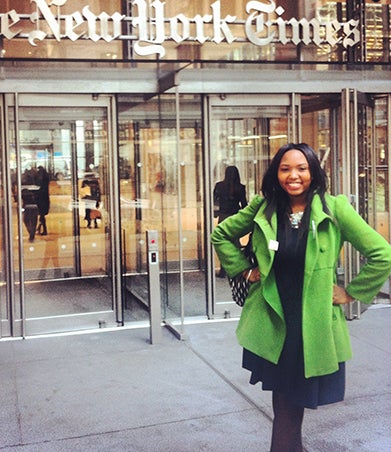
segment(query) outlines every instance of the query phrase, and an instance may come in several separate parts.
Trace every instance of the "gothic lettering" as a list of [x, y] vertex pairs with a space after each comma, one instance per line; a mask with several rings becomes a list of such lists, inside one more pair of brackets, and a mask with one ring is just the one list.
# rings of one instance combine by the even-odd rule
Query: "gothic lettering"
[[[246, 33], [249, 40], [253, 43], [259, 46], [267, 45], [273, 42], [285, 45], [291, 43], [296, 46], [300, 44], [309, 45], [313, 43], [318, 46], [325, 44], [332, 46], [338, 45], [341, 41], [344, 47], [353, 46], [359, 42], [360, 36], [358, 28], [359, 22], [351, 20], [345, 24], [341, 24], [336, 20], [329, 22], [321, 23], [315, 17], [309, 21], [306, 19], [297, 20], [295, 17], [285, 21], [281, 16], [286, 11], [281, 7], [276, 7], [274, 0], [269, 0], [268, 4], [257, 1], [251, 1], [247, 3], [246, 10], [249, 15], [245, 25]], [[275, 20], [269, 18], [272, 13], [278, 16]], [[343, 39], [340, 34], [341, 28], [346, 35]]]
[[[170, 19], [170, 26], [172, 39], [176, 42], [179, 43], [186, 40], [190, 38], [190, 23], [189, 19], [182, 14]], [[180, 28], [182, 28], [182, 34], [180, 34]]]
[[[51, 11], [48, 5], [45, 0], [31, 0], [32, 3], [36, 3], [37, 7], [37, 12], [32, 15], [34, 23], [36, 21], [39, 29], [39, 10], [42, 15], [57, 41], [60, 41], [61, 37], [60, 36], [60, 26], [59, 22]], [[56, 6], [61, 6], [54, 0], [50, 4]]]
[[343, 40], [343, 46], [346, 48], [350, 46], [354, 46], [356, 44], [360, 41], [360, 33], [358, 28], [359, 24], [359, 22], [360, 21], [351, 19], [345, 24], [344, 25], [344, 32], [346, 35], [344, 39]]
[[[69, 0], [29, 0], [35, 7], [29, 17], [30, 21], [36, 24], [36, 28], [24, 35], [22, 27], [23, 21], [15, 9], [7, 12], [0, 12], [0, 37], [10, 40], [17, 38], [27, 38], [30, 44], [34, 46], [45, 39], [54, 39], [59, 42], [63, 39], [75, 41], [82, 38], [95, 42], [102, 40], [109, 42], [118, 39], [132, 39], [135, 53], [141, 56], [157, 55], [162, 59], [165, 55], [164, 42], [169, 41], [182, 42], [190, 40], [201, 45], [208, 41], [218, 44], [225, 42], [230, 44], [238, 39], [234, 32], [243, 22], [237, 20], [236, 16], [222, 16], [220, 0], [214, 1], [210, 6], [211, 14], [202, 15], [198, 14], [191, 18], [182, 13], [166, 18], [165, 2], [160, 0], [149, 2], [145, 0], [132, 0], [134, 12], [130, 18], [116, 12], [110, 16], [107, 12], [93, 13], [88, 5], [70, 14], [62, 14], [61, 9]], [[360, 40], [359, 21], [353, 20], [343, 23], [338, 21], [322, 22], [316, 18], [310, 20], [293, 18], [287, 19], [283, 17], [285, 10], [277, 5], [275, 0], [265, 0], [261, 1], [251, 0], [246, 3], [247, 17], [244, 22], [245, 37], [254, 45], [263, 46], [273, 44], [314, 45], [319, 46], [326, 44], [332, 47], [340, 44], [345, 48], [355, 46]], [[121, 35], [124, 20], [131, 21], [135, 34], [131, 37]], [[207, 35], [206, 30], [211, 30], [211, 35]]]
[[152, 21], [148, 21], [147, 10], [147, 5], [145, 0], [134, 0], [132, 5], [136, 5], [138, 9], [138, 16], [133, 17], [132, 24], [139, 28], [139, 41], [136, 41], [134, 49], [136, 53], [142, 56], [146, 56], [156, 54], [161, 58], [165, 55], [165, 48], [160, 44], [164, 43], [165, 38], [164, 19], [164, 4], [160, 0], [156, 0], [150, 5], [154, 9], [155, 15], [153, 22], [155, 26], [155, 36], [148, 36], [149, 25]]
[[322, 42], [321, 31], [321, 29], [319, 21], [314, 18], [309, 22], [312, 27], [313, 33], [312, 39], [315, 45], [320, 46]]
[[[100, 39], [102, 39], [108, 42], [112, 41], [121, 35], [121, 26], [122, 20], [125, 16], [118, 13], [115, 13], [111, 16], [104, 12], [97, 16], [90, 11], [88, 5], [82, 9], [84, 17], [87, 19], [88, 25], [88, 36], [90, 40], [97, 41]], [[109, 24], [111, 20], [113, 23], [113, 31], [110, 35], [109, 28]], [[100, 21], [100, 34], [97, 33], [97, 26], [96, 28], [97, 21]]]
[[84, 20], [82, 16], [79, 12], [75, 12], [74, 14], [70, 15], [65, 18], [65, 34], [73, 41], [75, 41], [81, 37], [84, 33], [77, 33], [74, 31], [78, 26], [83, 24]]
[[[269, 5], [258, 1], [251, 1], [246, 4], [246, 12], [249, 13], [253, 10], [255, 11], [249, 15], [245, 25], [246, 33], [249, 40], [253, 43], [259, 46], [264, 46], [270, 44], [275, 37], [275, 31], [271, 31], [270, 21], [265, 21], [265, 15], [275, 11], [276, 5], [273, 0], [269, 0]], [[253, 25], [255, 22], [255, 30], [253, 30]], [[284, 11], [281, 7], [280, 10]]]
[[276, 22], [278, 26], [278, 34], [280, 42], [284, 45], [288, 43], [289, 41], [289, 39], [286, 34], [286, 24], [284, 20], [280, 17], [278, 17], [276, 21]]
[[336, 45], [336, 44], [342, 39], [338, 37], [338, 32], [341, 28], [341, 27], [340, 23], [336, 20], [333, 21], [328, 23], [326, 23], [326, 39], [328, 43], [332, 46]]
[[221, 6], [220, 1], [215, 1], [211, 6], [213, 13], [213, 22], [214, 36], [212, 41], [218, 44], [224, 40], [223, 35], [225, 36], [225, 40], [229, 43], [235, 42], [235, 37], [233, 36], [229, 27], [227, 23], [232, 23], [236, 20], [236, 16], [227, 16], [222, 20], [221, 13]]
[[[291, 41], [292, 43], [297, 46], [301, 41], [300, 35], [299, 22], [294, 18], [293, 18], [288, 21], [289, 26], [290, 24], [291, 26], [291, 34], [292, 32]], [[305, 45], [307, 43], [303, 41]], [[309, 43], [308, 41], [307, 44]]]
[[204, 44], [208, 39], [205, 35], [205, 31], [204, 26], [206, 23], [210, 23], [212, 21], [213, 17], [212, 15], [205, 15], [203, 16], [197, 15], [194, 17], [194, 21], [196, 25], [196, 32], [197, 40], [200, 44]]
[[22, 31], [20, 30], [16, 30], [12, 32], [10, 28], [16, 24], [21, 20], [15, 10], [12, 10], [7, 13], [3, 14], [0, 14], [0, 36], [3, 36], [8, 39], [11, 39], [16, 36]]

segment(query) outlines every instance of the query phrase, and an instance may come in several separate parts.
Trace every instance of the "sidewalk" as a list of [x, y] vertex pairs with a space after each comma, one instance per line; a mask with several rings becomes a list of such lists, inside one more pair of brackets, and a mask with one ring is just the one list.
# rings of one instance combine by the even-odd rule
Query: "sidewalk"
[[[1, 399], [0, 422], [0, 451], [15, 452], [99, 451], [192, 452], [206, 451], [221, 452], [268, 452], [271, 431], [271, 395], [248, 383], [248, 372], [241, 368], [241, 350], [235, 339], [236, 320], [186, 325], [187, 341], [179, 341], [165, 329], [162, 344], [149, 345], [149, 329], [123, 329], [118, 331], [0, 342], [0, 389]], [[349, 322], [355, 358], [347, 364], [347, 399], [342, 403], [307, 411], [304, 423], [304, 450], [311, 452], [385, 452], [391, 450], [391, 383], [390, 379], [391, 309], [390, 305], [374, 305], [357, 320]]]

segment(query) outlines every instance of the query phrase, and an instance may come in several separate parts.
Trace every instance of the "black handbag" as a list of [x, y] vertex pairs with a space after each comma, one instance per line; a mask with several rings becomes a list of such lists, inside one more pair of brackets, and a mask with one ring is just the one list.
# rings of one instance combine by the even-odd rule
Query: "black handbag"
[[[240, 273], [240, 274], [232, 278], [228, 277], [228, 279], [231, 289], [233, 302], [234, 300], [238, 306], [243, 307], [248, 294], [251, 283]], [[251, 268], [257, 267], [257, 261], [254, 253], [252, 249], [251, 234], [250, 235], [248, 242], [242, 249], [243, 254], [244, 254], [251, 264]]]

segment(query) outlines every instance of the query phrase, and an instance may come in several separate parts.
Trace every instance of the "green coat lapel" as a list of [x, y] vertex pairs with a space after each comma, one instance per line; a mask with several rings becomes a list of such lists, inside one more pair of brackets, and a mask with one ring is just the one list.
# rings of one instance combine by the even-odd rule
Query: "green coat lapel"
[[277, 214], [274, 213], [271, 220], [271, 225], [264, 215], [265, 204], [263, 205], [255, 216], [254, 221], [259, 227], [263, 237], [257, 237], [257, 230], [255, 229], [254, 247], [254, 251], [257, 256], [258, 262], [260, 264], [261, 274], [265, 276], [269, 274], [273, 263], [275, 252], [270, 245], [271, 241], [277, 242]]
[[272, 267], [276, 251], [275, 247], [277, 244], [277, 214], [273, 213], [270, 224], [264, 214], [264, 207], [263, 205], [253, 220], [260, 228], [254, 228], [254, 251], [256, 255], [261, 275], [261, 283], [264, 299], [273, 309], [282, 320], [283, 318], [283, 311], [279, 295], [275, 281], [275, 276]]
[[319, 253], [324, 251], [321, 241], [320, 226], [324, 221], [333, 221], [331, 217], [323, 209], [322, 203], [319, 196], [315, 194], [311, 206], [311, 211], [307, 241], [304, 284], [303, 291], [305, 293], [308, 287], [310, 276], [308, 275], [313, 275], [315, 265], [319, 257]]

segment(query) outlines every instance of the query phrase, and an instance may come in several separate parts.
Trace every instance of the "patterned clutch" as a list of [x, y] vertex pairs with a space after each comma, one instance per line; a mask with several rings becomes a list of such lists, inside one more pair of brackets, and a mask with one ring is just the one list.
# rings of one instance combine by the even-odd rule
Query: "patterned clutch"
[[[238, 306], [243, 307], [248, 294], [251, 283], [240, 273], [240, 274], [232, 278], [227, 277], [231, 288], [232, 296], [233, 302], [234, 300]], [[254, 268], [257, 266], [257, 263], [255, 255], [252, 249], [251, 238], [251, 234], [248, 241], [246, 246], [242, 248], [242, 251], [251, 264], [251, 267]]]

